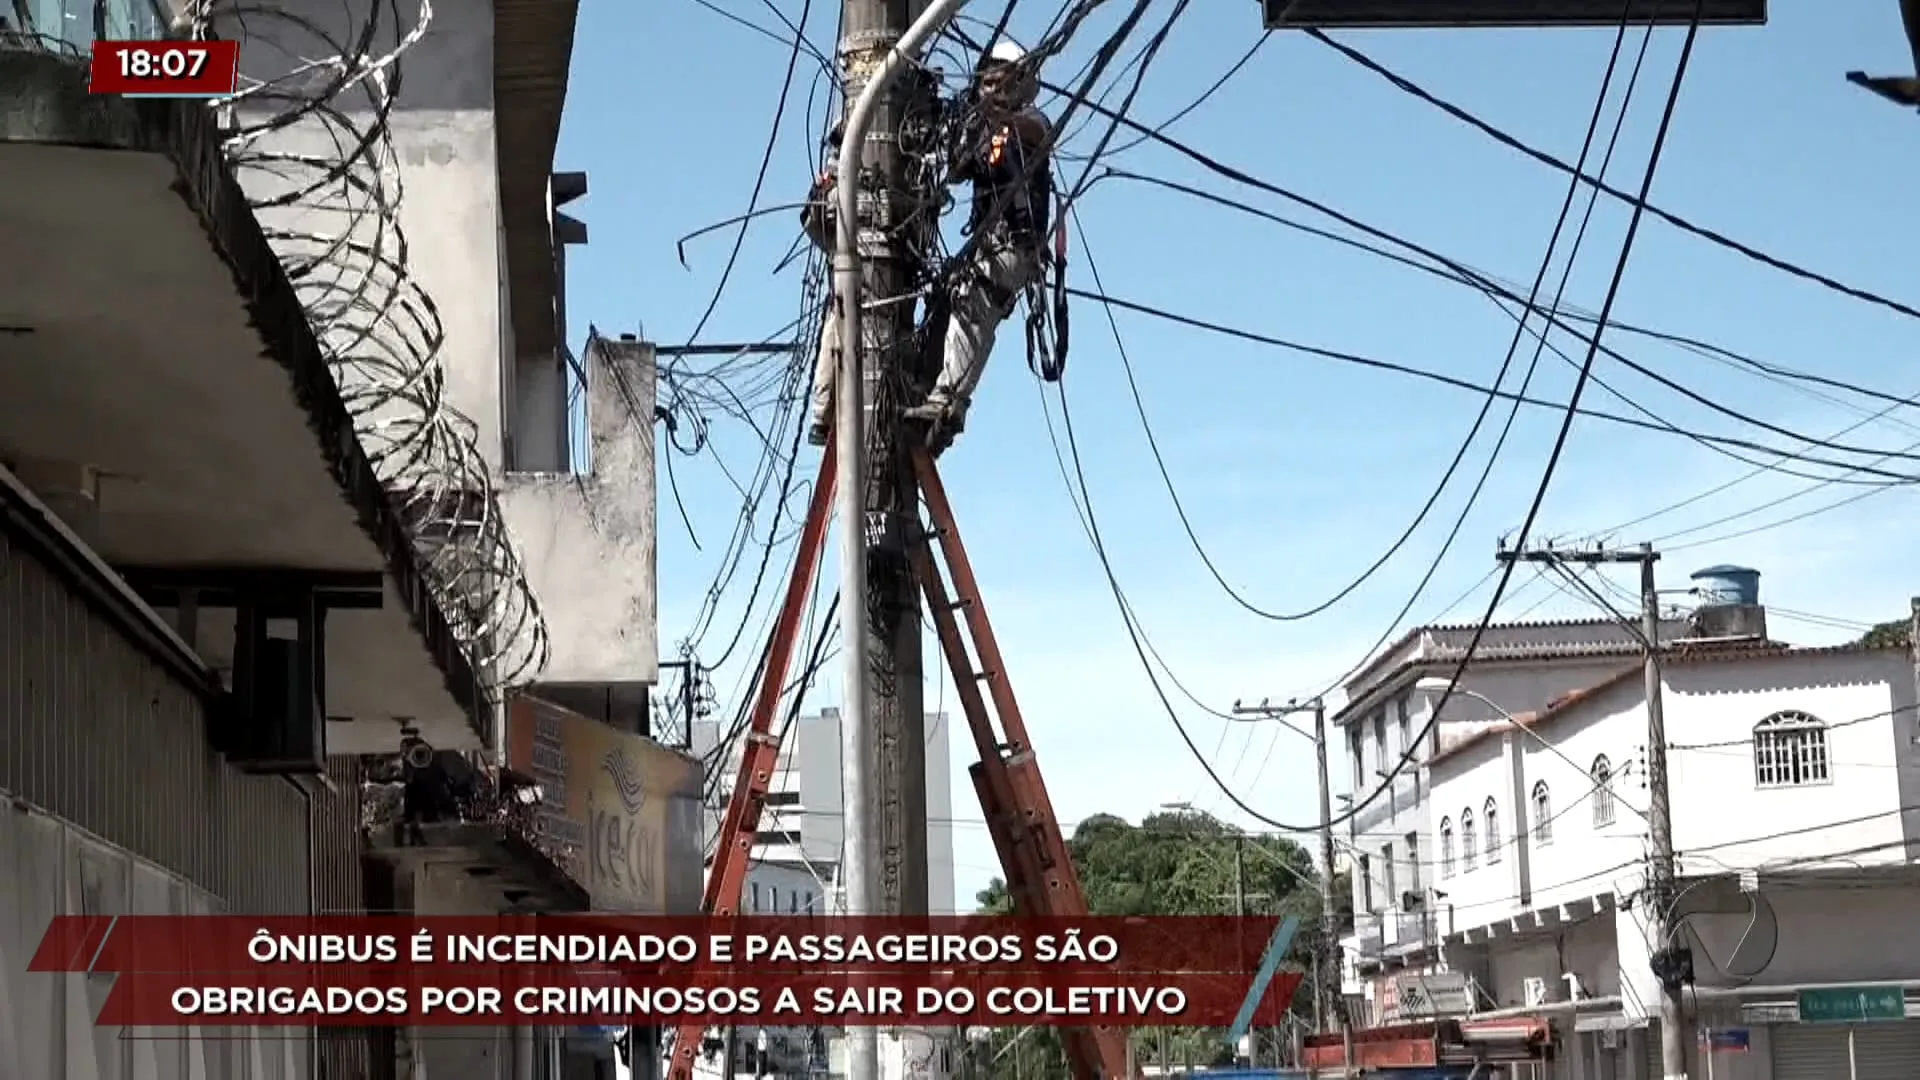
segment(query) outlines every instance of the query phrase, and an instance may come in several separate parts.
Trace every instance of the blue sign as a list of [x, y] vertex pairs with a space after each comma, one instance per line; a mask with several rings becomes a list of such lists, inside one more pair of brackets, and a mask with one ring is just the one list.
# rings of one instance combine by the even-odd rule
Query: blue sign
[[1733, 1053], [1740, 1054], [1748, 1052], [1750, 1048], [1750, 1030], [1742, 1028], [1708, 1029], [1701, 1032], [1700, 1042], [1702, 1048], [1711, 1053]]

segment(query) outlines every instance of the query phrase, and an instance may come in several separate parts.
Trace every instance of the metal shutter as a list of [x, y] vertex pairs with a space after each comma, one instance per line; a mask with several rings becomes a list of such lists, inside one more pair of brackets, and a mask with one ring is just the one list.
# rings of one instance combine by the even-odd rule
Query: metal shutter
[[1920, 1022], [1909, 1021], [1863, 1024], [1855, 1027], [1855, 1060], [1857, 1067], [1857, 1080], [1912, 1080], [1920, 1075]]
[[[1773, 1080], [1844, 1080], [1848, 1075], [1847, 1027], [1835, 1025], [1785, 1024], [1771, 1027]], [[1888, 1080], [1910, 1080], [1912, 1073], [1901, 1073]], [[1864, 1070], [1858, 1080], [1868, 1080]]]

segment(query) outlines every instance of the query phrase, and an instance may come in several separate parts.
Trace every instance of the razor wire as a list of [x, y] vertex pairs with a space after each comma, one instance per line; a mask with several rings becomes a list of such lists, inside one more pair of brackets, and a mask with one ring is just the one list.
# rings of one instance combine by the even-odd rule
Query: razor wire
[[533, 680], [548, 661], [549, 643], [545, 621], [504, 520], [490, 470], [478, 448], [479, 428], [447, 400], [444, 323], [436, 303], [411, 273], [407, 235], [401, 226], [402, 173], [390, 125], [401, 83], [401, 56], [425, 35], [433, 17], [431, 0], [419, 0], [410, 24], [402, 15], [401, 0], [341, 0], [334, 26], [265, 0], [191, 0], [172, 28], [176, 35], [240, 40], [245, 61], [236, 93], [213, 102], [225, 134], [224, 154], [305, 310], [364, 449], [404, 525], [428, 586], [490, 697]]

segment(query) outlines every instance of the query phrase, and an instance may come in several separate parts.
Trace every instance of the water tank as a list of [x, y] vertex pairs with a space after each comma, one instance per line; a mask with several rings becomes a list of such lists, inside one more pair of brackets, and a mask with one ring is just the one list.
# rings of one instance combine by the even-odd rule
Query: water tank
[[1694, 572], [1691, 576], [1701, 606], [1729, 605], [1748, 606], [1758, 605], [1760, 573], [1753, 569], [1730, 565], [1718, 565]]
[[1713, 639], [1747, 639], [1762, 640], [1767, 637], [1765, 610], [1759, 601], [1759, 572], [1753, 569], [1729, 565], [1717, 565], [1690, 574], [1698, 601], [1692, 620], [1692, 637]]

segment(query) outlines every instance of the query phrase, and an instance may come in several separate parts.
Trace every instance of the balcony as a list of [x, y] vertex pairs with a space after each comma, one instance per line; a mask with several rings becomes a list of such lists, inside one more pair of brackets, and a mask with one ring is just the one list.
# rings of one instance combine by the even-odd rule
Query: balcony
[[1385, 944], [1385, 918], [1380, 912], [1355, 913], [1354, 920], [1354, 935], [1357, 951], [1362, 959], [1376, 959], [1382, 954]]
[[1421, 948], [1438, 945], [1437, 925], [1433, 914], [1425, 911], [1394, 911], [1383, 916], [1383, 941], [1387, 955], [1401, 955]]
[[1354, 946], [1362, 962], [1377, 962], [1386, 958], [1398, 958], [1426, 947], [1437, 947], [1439, 941], [1437, 921], [1430, 912], [1392, 910], [1355, 915]]
[[[90, 97], [84, 50], [100, 13], [109, 37], [153, 37], [159, 29], [151, 2], [92, 3], [29, 3], [30, 24], [0, 38], [0, 265], [31, 267], [0, 300], [0, 458], [243, 696], [242, 711], [269, 707], [284, 683], [300, 715], [275, 719], [274, 746], [221, 746], [237, 764], [266, 771], [319, 772], [325, 753], [392, 753], [409, 733], [443, 749], [477, 749], [495, 736], [495, 693], [511, 673], [493, 628], [515, 622], [502, 595], [526, 593], [473, 546], [463, 509], [444, 510], [423, 530], [416, 507], [403, 507], [396, 489], [429, 483], [449, 507], [473, 493], [471, 477], [442, 468], [399, 470], [391, 450], [366, 437], [367, 395], [344, 394], [335, 376], [352, 365], [311, 300], [288, 272], [229, 161], [229, 137], [205, 103]], [[495, 506], [477, 520], [498, 522]]]

